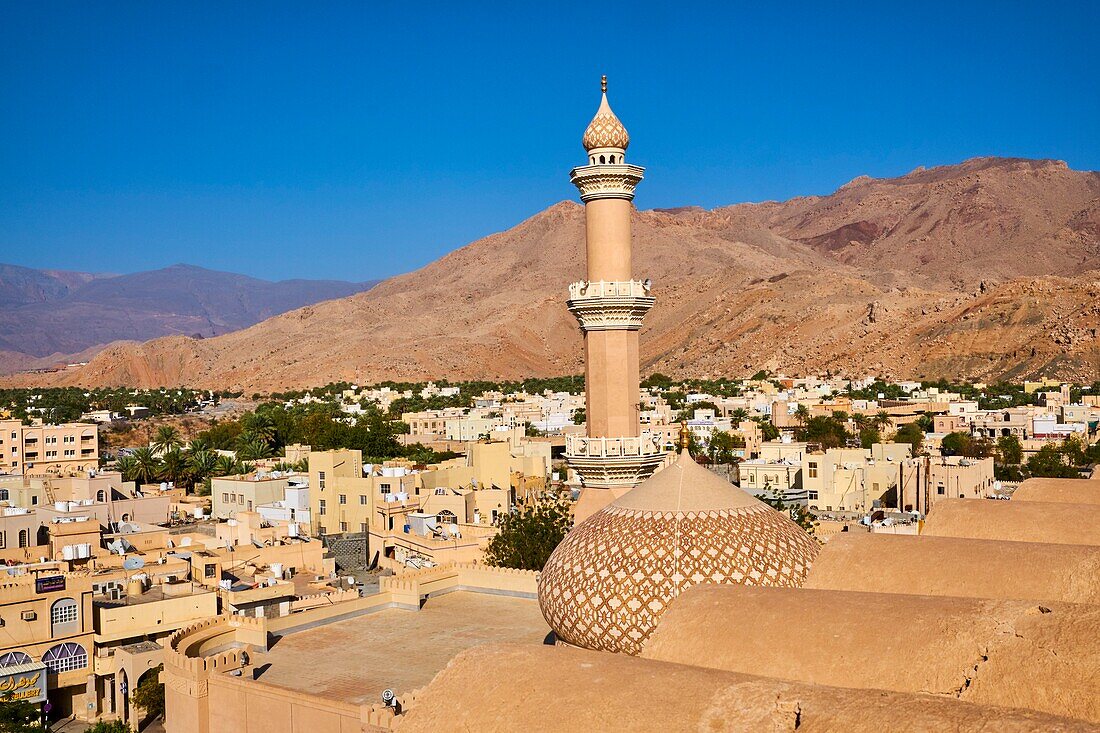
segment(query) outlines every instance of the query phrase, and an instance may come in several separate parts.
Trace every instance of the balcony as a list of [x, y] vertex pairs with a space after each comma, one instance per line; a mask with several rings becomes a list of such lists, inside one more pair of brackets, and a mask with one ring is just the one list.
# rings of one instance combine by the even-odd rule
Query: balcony
[[581, 281], [570, 284], [568, 307], [585, 331], [600, 330], [639, 330], [646, 312], [653, 307], [655, 300], [650, 294], [650, 281]]
[[662, 451], [657, 437], [604, 437], [594, 438], [574, 435], [566, 437], [566, 461], [579, 475], [584, 486], [588, 487], [611, 488], [632, 487], [642, 482], [656, 471], [665, 460], [666, 453]]

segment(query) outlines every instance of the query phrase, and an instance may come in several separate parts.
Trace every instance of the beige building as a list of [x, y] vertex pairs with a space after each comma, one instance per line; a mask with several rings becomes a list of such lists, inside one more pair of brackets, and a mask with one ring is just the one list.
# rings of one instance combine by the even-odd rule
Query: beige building
[[70, 423], [55, 425], [24, 425], [18, 420], [0, 420], [0, 471], [25, 475], [66, 476], [97, 469], [99, 464], [98, 425], [94, 423]]
[[226, 519], [234, 517], [238, 512], [253, 512], [260, 506], [284, 501], [287, 489], [294, 488], [301, 488], [307, 485], [305, 475], [261, 471], [246, 475], [215, 477], [211, 479], [212, 515], [217, 518]]
[[918, 456], [903, 462], [900, 489], [898, 496], [898, 508], [904, 511], [913, 511], [926, 515], [940, 499], [970, 499], [990, 497], [995, 486], [993, 458], [976, 459], [959, 456], [939, 457]]
[[878, 443], [870, 449], [850, 448], [834, 448], [821, 453], [810, 454], [805, 457], [802, 482], [808, 504], [812, 510], [863, 513], [882, 507], [895, 507], [902, 478], [902, 467], [910, 455], [911, 446], [903, 443]]

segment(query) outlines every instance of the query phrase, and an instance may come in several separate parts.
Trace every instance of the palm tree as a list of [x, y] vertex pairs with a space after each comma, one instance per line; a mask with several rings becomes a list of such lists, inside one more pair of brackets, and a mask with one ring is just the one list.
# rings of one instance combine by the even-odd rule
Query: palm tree
[[215, 461], [212, 473], [213, 476], [223, 476], [236, 474], [240, 473], [238, 463], [234, 457], [225, 455], [219, 455]]
[[186, 483], [186, 480], [189, 476], [189, 467], [187, 457], [180, 451], [178, 447], [174, 447], [164, 452], [162, 459], [162, 466], [161, 473], [163, 478], [168, 481], [175, 483]]
[[241, 422], [245, 434], [250, 434], [268, 445], [273, 445], [275, 441], [277, 431], [273, 421], [269, 416], [265, 414], [249, 413], [242, 417]]
[[191, 452], [188, 457], [189, 467], [196, 480], [200, 481], [214, 474], [217, 463], [217, 456], [213, 452], [204, 449]]
[[209, 451], [210, 446], [207, 440], [200, 438], [195, 438], [188, 443], [187, 450], [189, 453], [193, 454], [205, 451]]
[[238, 446], [236, 452], [238, 459], [243, 461], [248, 460], [257, 460], [266, 458], [272, 455], [272, 447], [266, 442], [259, 437], [248, 433], [243, 433], [238, 440]]
[[890, 414], [884, 410], [880, 410], [874, 417], [872, 420], [876, 427], [877, 427], [881, 430], [892, 425], [892, 418]]
[[117, 459], [115, 463], [115, 467], [122, 475], [123, 481], [134, 481], [137, 462], [132, 456], [122, 456]]
[[161, 467], [159, 459], [152, 448], [142, 447], [134, 450], [132, 457], [134, 459], [133, 480], [138, 482], [139, 484], [155, 482], [160, 476]]
[[794, 411], [794, 415], [801, 425], [805, 425], [810, 417], [810, 413], [806, 405], [799, 403]]
[[182, 445], [182, 440], [178, 429], [174, 426], [166, 425], [159, 428], [151, 444], [152, 448], [159, 453], [163, 454], [172, 449]]
[[747, 409], [743, 408], [737, 408], [732, 410], [730, 414], [731, 421], [736, 425], [745, 420], [749, 417], [749, 413]]

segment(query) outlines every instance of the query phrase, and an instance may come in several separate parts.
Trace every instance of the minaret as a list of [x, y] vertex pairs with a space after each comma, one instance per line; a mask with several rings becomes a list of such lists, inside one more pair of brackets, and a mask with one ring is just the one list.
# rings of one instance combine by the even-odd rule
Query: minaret
[[570, 284], [569, 310], [578, 318], [585, 340], [587, 435], [567, 438], [566, 459], [580, 476], [584, 489], [575, 511], [577, 523], [649, 477], [664, 459], [656, 442], [640, 437], [639, 408], [639, 332], [644, 315], [654, 304], [649, 281], [633, 280], [631, 264], [631, 225], [632, 201], [636, 185], [642, 180], [644, 168], [624, 162], [630, 136], [608, 104], [604, 75], [600, 107], [581, 139], [588, 155], [588, 164], [571, 170], [571, 180], [585, 205], [587, 280]]

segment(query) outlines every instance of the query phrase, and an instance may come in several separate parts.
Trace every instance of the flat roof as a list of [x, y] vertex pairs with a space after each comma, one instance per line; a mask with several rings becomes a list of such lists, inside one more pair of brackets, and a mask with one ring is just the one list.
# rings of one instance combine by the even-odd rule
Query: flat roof
[[388, 688], [401, 695], [424, 686], [460, 651], [485, 643], [502, 642], [542, 644], [550, 630], [543, 618], [537, 600], [465, 591], [457, 591], [428, 599], [419, 612], [393, 608], [287, 635], [277, 640], [267, 653], [254, 652], [250, 661], [254, 669], [271, 664], [258, 678], [259, 682], [354, 704], [381, 702], [381, 692]]

